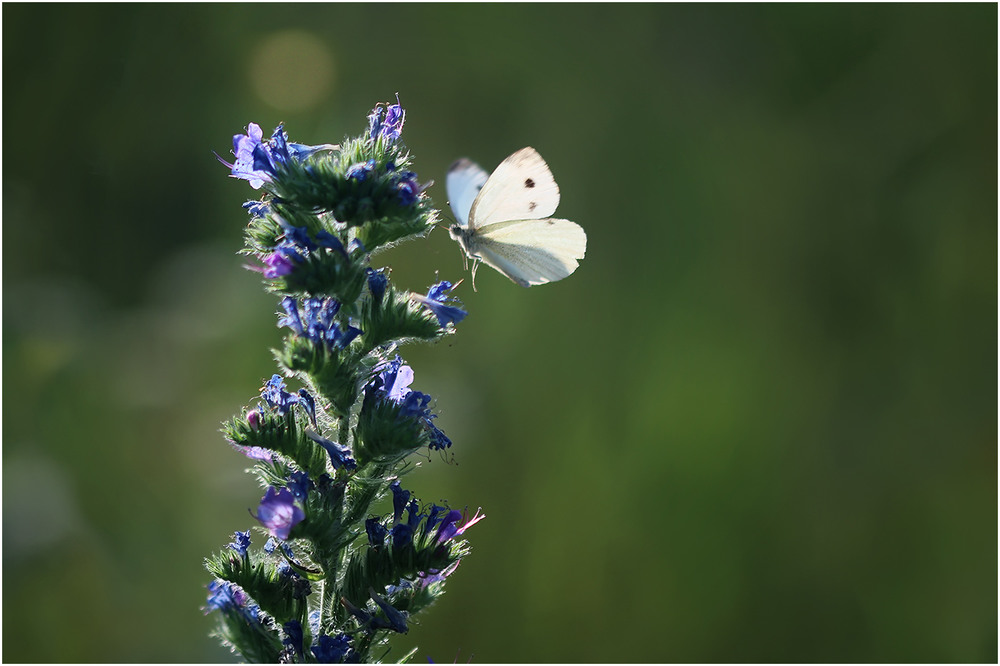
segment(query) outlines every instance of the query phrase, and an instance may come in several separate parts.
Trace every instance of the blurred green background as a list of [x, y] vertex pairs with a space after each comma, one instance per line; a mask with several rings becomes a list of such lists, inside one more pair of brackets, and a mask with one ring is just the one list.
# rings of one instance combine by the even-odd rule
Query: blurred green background
[[[458, 465], [431, 456], [408, 482], [422, 499], [484, 508], [489, 518], [469, 533], [475, 549], [449, 584], [450, 591], [389, 656], [419, 644], [417, 661], [538, 662], [997, 661], [997, 5], [19, 5], [3, 4], [3, 658], [7, 661], [233, 661], [208, 635], [202, 558], [252, 524], [246, 512], [262, 495], [217, 430], [271, 375], [277, 304], [236, 256], [247, 217], [239, 205], [256, 194], [215, 161], [247, 123], [286, 124], [293, 141], [316, 144], [361, 132], [370, 107], [399, 93], [408, 114], [404, 137], [433, 199], [447, 212], [443, 178], [450, 161], [466, 155], [490, 169], [514, 150], [531, 144], [547, 159], [563, 191], [559, 215], [579, 222], [590, 236], [587, 257], [570, 280], [525, 290], [485, 267], [458, 290], [471, 315], [445, 343], [403, 349], [416, 373], [415, 388], [433, 394]], [[464, 275], [459, 250], [442, 230], [374, 258], [411, 290]]]

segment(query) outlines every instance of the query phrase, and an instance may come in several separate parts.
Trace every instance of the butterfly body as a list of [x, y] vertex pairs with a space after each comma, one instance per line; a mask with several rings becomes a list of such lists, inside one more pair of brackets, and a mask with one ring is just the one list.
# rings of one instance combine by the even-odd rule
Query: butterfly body
[[449, 169], [447, 183], [449, 197], [457, 222], [449, 228], [449, 233], [473, 262], [473, 279], [479, 262], [487, 264], [519, 285], [526, 287], [563, 279], [575, 271], [586, 250], [586, 233], [573, 221], [551, 217], [559, 204], [559, 189], [546, 163], [533, 148], [527, 147], [516, 152], [503, 161], [491, 175], [467, 159], [458, 160]]

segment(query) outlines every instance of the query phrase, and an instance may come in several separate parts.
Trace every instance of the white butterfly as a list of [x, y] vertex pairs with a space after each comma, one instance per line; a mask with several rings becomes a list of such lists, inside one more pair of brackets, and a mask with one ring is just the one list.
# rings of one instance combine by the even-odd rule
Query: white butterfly
[[575, 271], [586, 250], [586, 234], [580, 226], [570, 220], [551, 218], [560, 200], [559, 189], [548, 166], [535, 149], [526, 147], [510, 155], [489, 175], [476, 164], [464, 158], [453, 163], [448, 172], [446, 184], [451, 206], [457, 221], [448, 231], [472, 260], [473, 285], [479, 261], [492, 267], [519, 285], [526, 287], [564, 279]]

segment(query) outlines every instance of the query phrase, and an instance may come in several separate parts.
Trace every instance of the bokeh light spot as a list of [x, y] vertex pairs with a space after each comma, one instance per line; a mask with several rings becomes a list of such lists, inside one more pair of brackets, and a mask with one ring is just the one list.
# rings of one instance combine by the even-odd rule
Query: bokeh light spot
[[276, 108], [287, 111], [304, 111], [316, 107], [332, 89], [335, 76], [335, 64], [332, 52], [323, 42], [312, 33], [301, 30], [287, 30], [275, 33], [264, 39], [250, 60], [249, 77], [254, 90], [263, 101]]

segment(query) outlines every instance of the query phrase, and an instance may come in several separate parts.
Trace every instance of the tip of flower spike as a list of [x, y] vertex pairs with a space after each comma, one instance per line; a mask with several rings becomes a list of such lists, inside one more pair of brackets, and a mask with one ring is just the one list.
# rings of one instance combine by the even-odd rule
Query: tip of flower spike
[[395, 105], [386, 103], [384, 110], [380, 101], [368, 116], [369, 126], [369, 137], [374, 140], [380, 136], [393, 143], [400, 138], [405, 119], [405, 111], [402, 107], [397, 92]]

